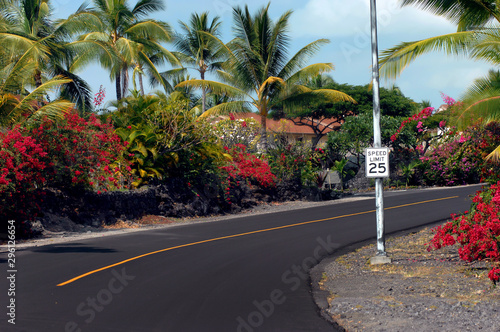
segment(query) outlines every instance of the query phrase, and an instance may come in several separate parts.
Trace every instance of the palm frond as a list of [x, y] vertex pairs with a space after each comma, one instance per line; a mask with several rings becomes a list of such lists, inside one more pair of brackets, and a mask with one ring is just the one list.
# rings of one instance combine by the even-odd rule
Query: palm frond
[[452, 117], [455, 125], [461, 130], [480, 121], [484, 123], [500, 120], [500, 71], [496, 70], [490, 70], [486, 76], [477, 79], [472, 83], [461, 97], [461, 102], [454, 106]]
[[145, 16], [156, 11], [160, 11], [166, 9], [162, 0], [140, 0], [134, 7], [132, 11], [133, 14], [138, 18]]
[[199, 116], [204, 118], [226, 114], [232, 113], [243, 112], [247, 112], [250, 110], [252, 103], [245, 101], [229, 101], [212, 107], [208, 109]]
[[115, 51], [109, 47], [107, 43], [102, 41], [86, 39], [82, 41], [77, 41], [67, 44], [68, 49], [78, 55], [73, 59], [73, 61], [69, 70], [71, 72], [75, 72], [83, 68], [90, 63], [95, 60], [96, 56], [98, 58], [101, 65], [106, 68], [110, 68], [116, 61], [117, 57], [118, 57]]
[[48, 94], [50, 92], [64, 84], [70, 83], [71, 79], [60, 76], [57, 76], [44, 83], [31, 92], [30, 94], [23, 98], [20, 102], [16, 107], [20, 110], [32, 109], [32, 102], [33, 102]]
[[304, 83], [317, 76], [330, 71], [334, 69], [333, 64], [329, 63], [316, 63], [303, 68], [298, 71], [288, 78], [286, 81], [288, 84], [299, 83]]
[[265, 91], [265, 90], [269, 90], [270, 86], [275, 84], [276, 83], [282, 86], [285, 86], [286, 83], [285, 82], [282, 78], [276, 77], [270, 76], [272, 77], [268, 77], [260, 86], [258, 91], [259, 95], [263, 95]]
[[350, 102], [356, 104], [357, 102], [350, 96], [343, 92], [331, 89], [321, 89], [313, 90], [308, 88], [304, 86], [297, 86], [295, 92], [284, 96], [280, 101], [283, 104], [288, 107], [294, 107], [300, 105], [308, 105], [313, 102], [317, 102], [318, 100], [322, 100], [334, 103], [339, 102]]
[[176, 52], [172, 52], [168, 50], [160, 44], [156, 42], [151, 42], [146, 45], [154, 50], [154, 55], [150, 57], [153, 63], [156, 63], [163, 64], [165, 59], [170, 65], [178, 67], [182, 67], [182, 62], [180, 58], [177, 56], [180, 55]]
[[486, 155], [488, 156], [484, 159], [493, 161], [497, 163], [500, 162], [500, 146], [497, 146], [490, 154]]
[[461, 0], [460, 1], [454, 0], [402, 0], [402, 6], [412, 5], [416, 6], [440, 16], [442, 16], [454, 23], [458, 25], [460, 30], [466, 30], [472, 27], [479, 27], [484, 25], [492, 19], [498, 20], [498, 9], [493, 1]]
[[61, 86], [60, 93], [60, 97], [74, 103], [80, 112], [80, 114], [84, 114], [91, 111], [93, 108], [93, 97], [91, 88], [85, 80], [79, 76], [60, 67], [56, 67], [56, 74], [70, 79], [70, 82]]
[[302, 48], [284, 65], [281, 71], [277, 76], [287, 79], [295, 73], [296, 71], [304, 66], [307, 60], [308, 60], [319, 51], [320, 47], [331, 42], [327, 39], [320, 39], [315, 41], [308, 44]]
[[414, 42], [404, 42], [394, 47], [381, 52], [380, 67], [381, 76], [390, 79], [398, 77], [405, 68], [418, 57], [424, 54], [435, 51], [443, 51], [449, 55], [467, 55], [471, 48], [471, 42], [476, 41], [477, 33], [473, 31], [463, 31], [434, 37]]
[[36, 110], [31, 117], [26, 120], [28, 124], [36, 120], [40, 120], [44, 118], [55, 119], [59, 119], [63, 117], [65, 113], [71, 112], [74, 108], [75, 104], [66, 100], [57, 100], [46, 104]]
[[139, 56], [141, 62], [147, 66], [149, 74], [155, 78], [156, 82], [157, 82], [162, 85], [163, 88], [166, 93], [172, 91], [172, 86], [167, 82], [169, 81], [164, 80], [162, 76], [158, 71], [156, 67], [151, 61], [147, 55], [140, 51]]
[[196, 65], [196, 59], [195, 59], [189, 55], [183, 52], [171, 52], [173, 56], [174, 56], [182, 63], [192, 66]]
[[166, 23], [160, 21], [150, 20], [139, 22], [129, 27], [125, 32], [125, 33], [129, 35], [133, 35], [148, 39], [152, 35], [158, 41], [166, 42], [172, 40], [172, 32], [170, 26]]
[[[175, 69], [168, 70], [160, 73], [160, 76], [164, 79], [168, 81], [175, 81], [182, 77], [187, 73], [187, 69], [185, 68], [173, 68]], [[150, 75], [150, 82], [151, 86], [157, 86], [159, 83], [155, 77], [156, 76]]]
[[50, 53], [49, 49], [42, 43], [29, 37], [24, 35], [5, 32], [0, 32], [0, 44], [5, 50], [11, 54], [18, 54], [21, 52], [25, 52], [29, 50], [33, 56], [39, 57], [48, 56]]
[[226, 84], [208, 80], [195, 79], [191, 79], [180, 83], [175, 86], [175, 88], [181, 88], [189, 86], [197, 88], [206, 88], [210, 89], [213, 93], [220, 94], [225, 94], [232, 97], [241, 96], [246, 96], [247, 94], [243, 91], [235, 87]]
[[[9, 99], [1, 105], [2, 111], [1, 109], [0, 123], [12, 123], [25, 121], [35, 116], [34, 118], [38, 118], [39, 116], [58, 117], [62, 117], [63, 113], [74, 107], [74, 104], [68, 101], [60, 100], [45, 104], [40, 107], [39, 102], [43, 96], [57, 88], [63, 84], [68, 84], [71, 80], [60, 77], [56, 77], [44, 83], [39, 87], [25, 97], [20, 97], [20, 99], [15, 101], [11, 98]], [[26, 114], [28, 114], [28, 118], [26, 118]]]
[[71, 15], [67, 18], [56, 22], [55, 28], [57, 35], [61, 35], [65, 37], [69, 37], [80, 34], [92, 32], [101, 32], [105, 30], [105, 25], [101, 18], [97, 13], [85, 10], [78, 10], [77, 12]]
[[470, 56], [472, 59], [483, 60], [493, 64], [497, 66], [500, 64], [500, 30], [498, 26], [475, 30], [477, 34], [475, 43], [471, 49]]
[[500, 95], [495, 95], [497, 96], [486, 97], [483, 99], [477, 101], [468, 106], [458, 110], [457, 113], [453, 114], [454, 123], [459, 130], [464, 129], [469, 126], [474, 124], [481, 123], [488, 123], [494, 121], [498, 121], [500, 118]]

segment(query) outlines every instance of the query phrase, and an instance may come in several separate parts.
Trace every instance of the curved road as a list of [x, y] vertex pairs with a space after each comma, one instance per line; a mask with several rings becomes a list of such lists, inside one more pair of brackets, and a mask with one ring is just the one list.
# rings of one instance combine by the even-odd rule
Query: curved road
[[[6, 295], [9, 289], [8, 268], [5, 252], [0, 255], [1, 270], [0, 291], [0, 331], [180, 331], [236, 331], [241, 332], [264, 331], [334, 331], [334, 327], [321, 318], [311, 295], [308, 269], [339, 248], [375, 237], [375, 205], [373, 197], [367, 199], [306, 209], [254, 216], [237, 217], [229, 220], [172, 227], [34, 248], [16, 252], [15, 297]], [[451, 213], [457, 213], [469, 209], [470, 197], [481, 186], [467, 186], [454, 188], [385, 193], [385, 217], [387, 234], [447, 219]], [[7, 307], [11, 298], [15, 299], [15, 325], [8, 323]]]

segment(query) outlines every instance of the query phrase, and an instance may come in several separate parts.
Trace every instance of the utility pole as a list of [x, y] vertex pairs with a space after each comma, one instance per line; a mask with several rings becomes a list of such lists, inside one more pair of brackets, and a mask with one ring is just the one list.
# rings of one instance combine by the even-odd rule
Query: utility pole
[[[372, 61], [372, 74], [373, 96], [373, 117], [374, 139], [374, 146], [375, 154], [379, 148], [382, 155], [383, 154], [381, 143], [380, 116], [379, 74], [378, 55], [377, 19], [376, 4], [376, 0], [370, 0], [371, 26]], [[379, 176], [375, 178], [376, 215], [377, 231], [377, 254], [369, 260], [371, 264], [382, 264], [391, 263], [391, 259], [387, 255], [385, 248], [384, 212], [383, 195], [383, 178]], [[375, 161], [375, 166], [386, 168], [385, 166]], [[382, 169], [379, 173], [388, 173], [388, 168]], [[364, 156], [367, 160], [367, 165], [370, 163], [368, 153]], [[367, 176], [370, 171], [370, 167], [367, 167]]]

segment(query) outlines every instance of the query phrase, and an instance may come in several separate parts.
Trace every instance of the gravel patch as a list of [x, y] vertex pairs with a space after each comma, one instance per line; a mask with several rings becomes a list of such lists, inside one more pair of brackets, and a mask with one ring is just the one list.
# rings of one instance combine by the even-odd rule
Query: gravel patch
[[428, 252], [426, 244], [432, 236], [431, 228], [426, 228], [420, 231], [403, 236], [392, 238], [387, 241], [387, 251], [393, 262], [387, 265], [371, 266], [368, 259], [376, 252], [375, 245], [369, 245], [331, 260], [323, 265], [323, 277], [318, 286], [326, 297], [326, 309], [323, 302], [323, 314], [347, 331], [487, 331], [496, 332], [500, 331], [500, 288], [494, 286], [487, 277], [490, 264], [483, 262], [466, 263], [459, 259], [456, 246]]

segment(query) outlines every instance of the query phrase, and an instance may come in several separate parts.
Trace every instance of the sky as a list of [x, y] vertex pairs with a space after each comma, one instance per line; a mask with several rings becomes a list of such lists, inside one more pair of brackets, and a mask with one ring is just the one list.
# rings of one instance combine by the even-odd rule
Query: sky
[[[329, 73], [336, 82], [362, 86], [371, 82], [370, 0], [272, 0], [269, 10], [274, 21], [287, 10], [292, 10], [289, 34], [291, 38], [290, 55], [294, 54], [301, 48], [312, 41], [322, 38], [328, 38], [331, 42], [323, 47], [308, 63], [326, 62], [332, 63], [336, 69]], [[458, 100], [474, 79], [485, 76], [492, 65], [467, 59], [448, 56], [440, 52], [435, 52], [416, 59], [397, 80], [387, 81], [381, 78], [381, 85], [388, 87], [395, 85], [399, 87], [403, 94], [417, 102], [428, 99], [435, 108], [442, 104], [441, 92]], [[456, 27], [443, 18], [414, 7], [399, 7], [400, 0], [378, 0], [377, 5], [379, 52], [403, 42], [419, 40], [456, 31]], [[164, 0], [166, 10], [151, 17], [168, 22], [175, 30], [179, 30], [179, 21], [188, 22], [192, 13], [209, 12], [210, 17], [219, 16], [222, 22], [222, 40], [226, 42], [233, 38], [232, 29], [232, 7], [248, 5], [250, 12], [254, 13], [259, 9], [268, 4], [269, 0], [211, 0]], [[98, 91], [101, 84], [106, 88], [106, 101], [116, 99], [114, 84], [109, 79], [109, 73], [97, 66], [92, 66], [79, 73], [91, 86], [94, 92]], [[75, 0], [52, 0], [55, 17], [64, 18], [74, 12], [82, 2]], [[168, 50], [173, 50], [173, 45], [166, 45]], [[130, 4], [136, 4], [135, 0], [129, 0]], [[196, 72], [190, 75], [197, 77]]]

